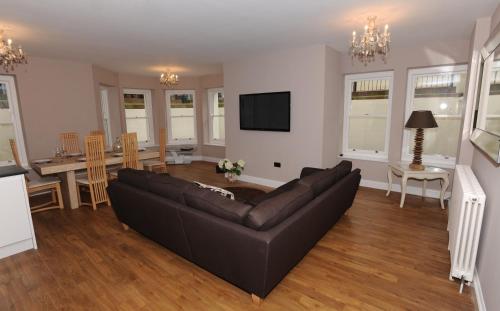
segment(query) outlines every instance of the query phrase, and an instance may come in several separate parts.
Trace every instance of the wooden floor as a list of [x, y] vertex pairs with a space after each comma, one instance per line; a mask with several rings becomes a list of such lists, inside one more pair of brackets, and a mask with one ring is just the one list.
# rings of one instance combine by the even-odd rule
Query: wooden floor
[[[383, 191], [361, 188], [351, 211], [338, 222], [303, 260], [299, 263], [259, 306], [252, 304], [249, 294], [218, 278], [131, 230], [124, 231], [109, 207], [100, 208], [95, 213], [84, 207], [77, 210], [51, 211], [35, 214], [33, 218], [39, 249], [0, 260], [0, 310], [186, 310], [472, 310], [471, 289], [467, 287], [461, 296], [458, 292], [458, 283], [448, 281], [449, 257], [447, 249], [446, 212], [441, 210], [437, 200], [425, 200], [409, 195], [404, 210], [398, 207], [399, 193], [394, 193], [387, 199]], [[226, 185], [222, 176], [213, 174], [213, 164], [199, 162], [188, 166], [169, 166], [172, 175], [222, 186]]]

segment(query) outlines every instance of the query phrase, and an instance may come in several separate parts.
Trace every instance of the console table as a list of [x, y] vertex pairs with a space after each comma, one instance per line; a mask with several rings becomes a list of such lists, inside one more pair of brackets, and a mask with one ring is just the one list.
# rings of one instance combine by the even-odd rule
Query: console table
[[444, 209], [444, 198], [445, 192], [449, 185], [449, 172], [440, 168], [428, 166], [426, 166], [424, 170], [419, 171], [410, 169], [408, 164], [397, 163], [399, 164], [389, 164], [387, 173], [388, 181], [388, 188], [386, 196], [390, 195], [392, 184], [392, 176], [395, 175], [401, 177], [401, 192], [400, 209], [404, 205], [407, 187], [407, 183], [408, 179], [423, 180], [422, 197], [425, 197], [427, 184], [427, 180], [433, 180], [440, 179], [441, 181], [440, 204], [442, 209]]
[[27, 192], [24, 174], [28, 172], [24, 169], [17, 166], [4, 166], [0, 168], [0, 196], [1, 200], [0, 207], [0, 259], [30, 249], [36, 249], [37, 247]]

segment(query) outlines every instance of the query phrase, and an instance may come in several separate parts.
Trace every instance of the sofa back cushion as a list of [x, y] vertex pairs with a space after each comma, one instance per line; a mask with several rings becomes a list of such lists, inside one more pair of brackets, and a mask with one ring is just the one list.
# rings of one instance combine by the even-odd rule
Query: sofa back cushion
[[303, 185], [297, 184], [292, 189], [283, 192], [260, 203], [250, 211], [246, 220], [245, 221], [245, 226], [261, 231], [266, 230], [273, 227], [281, 222], [314, 198], [314, 192], [308, 187]]
[[352, 168], [352, 162], [348, 161], [343, 161], [336, 166], [330, 169], [321, 170], [306, 176], [300, 179], [299, 183], [312, 189], [316, 197], [318, 195], [330, 187], [338, 181], [348, 175]]
[[207, 189], [201, 189], [195, 186], [194, 186], [187, 189], [184, 193], [184, 198], [187, 205], [193, 208], [227, 220], [233, 222], [242, 224], [247, 215], [253, 206], [223, 197], [219, 194]]
[[266, 200], [274, 197], [281, 194], [282, 193], [291, 190], [297, 183], [299, 179], [294, 179], [267, 193], [262, 194], [248, 200], [246, 203], [255, 206]]
[[131, 186], [147, 191], [149, 190], [149, 179], [155, 175], [157, 175], [152, 172], [141, 170], [137, 170], [129, 168], [125, 168], [118, 171], [118, 181], [122, 182]]
[[163, 197], [185, 205], [185, 201], [183, 193], [192, 187], [195, 187], [194, 184], [185, 180], [173, 177], [166, 174], [156, 174], [149, 179], [149, 191]]

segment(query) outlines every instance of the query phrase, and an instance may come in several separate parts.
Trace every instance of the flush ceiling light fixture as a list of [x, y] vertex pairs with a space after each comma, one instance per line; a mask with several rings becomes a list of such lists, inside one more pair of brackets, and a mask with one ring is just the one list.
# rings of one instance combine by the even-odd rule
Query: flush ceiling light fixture
[[4, 40], [4, 30], [0, 29], [0, 64], [6, 72], [8, 72], [15, 69], [15, 66], [21, 64], [27, 64], [27, 60], [26, 55], [23, 50], [21, 46], [16, 49], [12, 47], [13, 40], [9, 38]]
[[167, 87], [170, 87], [178, 84], [179, 80], [178, 75], [170, 72], [166, 72], [168, 73], [162, 73], [160, 77], [160, 84], [161, 84]]
[[364, 35], [357, 37], [356, 31], [353, 31], [351, 45], [349, 52], [353, 60], [356, 58], [366, 66], [370, 62], [374, 61], [376, 54], [379, 54], [384, 62], [386, 61], [386, 57], [389, 52], [390, 40], [390, 34], [388, 31], [389, 26], [386, 23], [383, 33], [379, 32], [376, 23], [376, 16], [368, 16], [368, 24], [364, 28]]

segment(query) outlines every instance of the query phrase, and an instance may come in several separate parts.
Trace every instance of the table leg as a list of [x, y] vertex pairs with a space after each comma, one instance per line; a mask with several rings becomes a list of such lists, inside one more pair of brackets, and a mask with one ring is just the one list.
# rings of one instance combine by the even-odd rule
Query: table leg
[[441, 189], [440, 198], [441, 209], [445, 210], [444, 203], [444, 197], [446, 190], [447, 189], [449, 185], [449, 181], [448, 177], [447, 177], [443, 178], [443, 180], [444, 182]]
[[75, 209], [79, 207], [78, 200], [78, 189], [76, 184], [76, 180], [75, 171], [68, 171], [60, 174], [59, 176], [63, 182], [61, 184], [62, 188], [63, 198], [65, 206], [69, 206], [71, 209]]
[[422, 193], [422, 197], [425, 198], [426, 196], [427, 180], [428, 179], [424, 179], [423, 182]]
[[392, 188], [392, 170], [389, 166], [387, 174], [388, 182], [388, 189], [386, 195], [387, 196], [389, 196], [390, 193]]
[[403, 207], [405, 200], [406, 191], [407, 185], [407, 178], [406, 174], [402, 174], [404, 175], [401, 178], [401, 195], [400, 208], [404, 208]]

